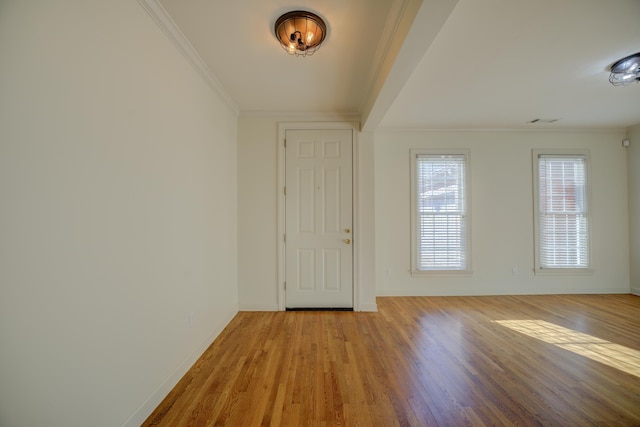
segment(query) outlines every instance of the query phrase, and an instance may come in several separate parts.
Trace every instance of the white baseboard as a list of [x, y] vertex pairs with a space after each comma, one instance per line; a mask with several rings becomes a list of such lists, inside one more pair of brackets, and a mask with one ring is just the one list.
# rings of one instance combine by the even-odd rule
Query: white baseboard
[[194, 364], [219, 335], [222, 331], [231, 321], [238, 312], [238, 306], [234, 306], [224, 319], [220, 326], [215, 329], [207, 338], [202, 341], [200, 345], [179, 364], [174, 370], [160, 385], [134, 412], [130, 417], [121, 424], [121, 427], [138, 427], [143, 423]]
[[377, 290], [376, 297], [427, 297], [432, 296], [436, 297], [447, 296], [497, 296], [520, 295], [561, 295], [582, 294], [587, 295], [610, 294], [626, 294], [630, 293], [640, 295], [640, 289], [637, 288], [629, 290], [625, 288], [618, 289], [583, 289], [579, 290], [571, 289], [557, 289], [553, 291], [543, 290], [520, 290], [516, 291], [488, 290], [475, 290], [472, 292], [465, 290], [433, 290], [429, 291], [425, 290], [405, 289], [383, 289]]
[[377, 304], [375, 303], [371, 303], [367, 304], [360, 304], [357, 311], [364, 312], [377, 312], [378, 310]]
[[279, 311], [279, 308], [277, 304], [241, 304], [238, 311], [247, 312], [258, 312], [275, 311]]
[[[277, 304], [244, 304], [240, 306], [239, 311], [244, 312], [264, 312], [279, 311], [279, 308]], [[373, 304], [361, 304], [356, 311], [369, 312], [378, 312], [377, 304]]]

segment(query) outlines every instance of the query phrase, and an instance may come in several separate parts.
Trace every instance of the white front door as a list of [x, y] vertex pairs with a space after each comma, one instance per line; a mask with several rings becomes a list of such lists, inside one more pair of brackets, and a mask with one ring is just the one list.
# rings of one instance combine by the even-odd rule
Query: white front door
[[286, 308], [353, 308], [353, 285], [352, 174], [352, 148], [353, 142], [352, 129], [338, 130], [286, 130], [285, 183], [285, 258]]

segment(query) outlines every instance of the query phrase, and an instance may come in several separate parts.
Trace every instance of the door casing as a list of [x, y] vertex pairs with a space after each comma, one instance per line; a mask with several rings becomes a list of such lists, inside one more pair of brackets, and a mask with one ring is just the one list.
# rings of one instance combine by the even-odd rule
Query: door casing
[[359, 278], [359, 213], [358, 196], [359, 192], [358, 169], [358, 124], [353, 122], [279, 122], [278, 127], [278, 243], [277, 247], [278, 255], [278, 276], [277, 280], [278, 308], [281, 312], [286, 309], [285, 288], [285, 246], [284, 237], [286, 224], [285, 219], [285, 197], [284, 193], [285, 181], [285, 136], [287, 130], [318, 130], [349, 129], [353, 131], [352, 157], [353, 189], [352, 195], [353, 203], [353, 311], [360, 311], [359, 296], [360, 285]]

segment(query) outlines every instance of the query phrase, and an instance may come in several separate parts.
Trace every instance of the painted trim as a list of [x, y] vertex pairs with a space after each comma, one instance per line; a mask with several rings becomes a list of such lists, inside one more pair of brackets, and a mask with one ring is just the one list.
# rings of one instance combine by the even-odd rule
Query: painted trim
[[205, 81], [221, 98], [237, 117], [240, 111], [239, 107], [228, 93], [215, 75], [206, 63], [201, 57], [175, 22], [161, 4], [159, 0], [138, 0], [138, 2], [151, 17], [157, 25]]
[[[471, 150], [467, 148], [458, 149], [434, 148], [413, 148], [409, 150], [410, 154], [410, 186], [411, 196], [410, 203], [411, 209], [410, 213], [411, 219], [410, 230], [411, 228], [410, 243], [410, 264], [411, 268], [410, 273], [413, 278], [431, 278], [439, 276], [445, 277], [458, 276], [469, 276], [473, 274], [472, 251], [472, 227], [473, 219], [471, 202], [472, 198], [471, 190], [472, 192]], [[421, 155], [437, 155], [448, 156], [450, 155], [463, 156], [464, 162], [464, 187], [465, 209], [463, 217], [465, 217], [467, 223], [464, 231], [464, 237], [466, 242], [465, 253], [467, 264], [465, 269], [419, 270], [417, 261], [418, 227], [419, 218], [417, 212], [418, 201], [417, 196], [417, 158]]]
[[207, 349], [215, 340], [236, 315], [239, 310], [236, 304], [214, 331], [198, 345], [198, 347], [181, 362], [134, 412], [121, 424], [121, 427], [137, 427], [141, 425], [158, 406], [162, 401], [203, 354]]
[[[594, 265], [593, 241], [594, 237], [592, 228], [593, 222], [591, 171], [591, 159], [590, 150], [586, 149], [558, 149], [554, 148], [544, 149], [535, 148], [531, 150], [533, 197], [533, 225], [534, 233], [533, 237], [534, 245], [534, 275], [539, 276], [551, 275], [566, 276], [576, 275], [593, 274], [595, 270]], [[539, 172], [539, 165], [540, 157], [549, 155], [566, 156], [583, 156], [585, 160], [584, 165], [586, 206], [587, 218], [587, 240], [588, 262], [586, 267], [568, 268], [542, 268], [541, 263], [540, 210], [539, 211], [540, 200], [539, 185], [540, 187]]]
[[356, 311], [365, 312], [377, 312], [378, 310], [377, 304], [360, 304], [359, 310]]
[[[399, 94], [438, 35], [456, 6], [459, 0], [440, 0], [428, 3], [421, 0], [408, 0], [390, 46], [381, 71], [373, 85], [368, 91], [369, 96], [361, 106], [362, 118], [362, 131], [376, 131]], [[418, 21], [420, 25], [413, 24]]]
[[389, 126], [380, 126], [374, 130], [377, 133], [419, 133], [434, 132], [432, 133], [445, 132], [457, 133], [468, 132], [474, 133], [483, 132], [520, 132], [543, 133], [587, 133], [591, 134], [596, 133], [626, 132], [624, 127], [613, 127], [609, 128], [603, 127], [595, 128], [553, 128], [549, 127], [547, 128], [513, 127], [493, 128], [489, 127], [485, 128], [443, 128], [415, 127], [405, 126], [401, 127]]
[[359, 300], [360, 289], [359, 282], [359, 240], [356, 235], [360, 224], [357, 215], [359, 211], [359, 196], [357, 175], [359, 170], [358, 165], [358, 143], [357, 130], [361, 124], [357, 122], [278, 122], [278, 183], [277, 187], [278, 197], [277, 255], [278, 260], [277, 275], [277, 298], [279, 311], [285, 311], [286, 305], [284, 288], [285, 274], [285, 247], [284, 243], [285, 225], [285, 199], [284, 195], [285, 179], [285, 148], [284, 143], [287, 130], [333, 130], [348, 129], [352, 130], [352, 160], [353, 190], [352, 194], [353, 204], [352, 208], [354, 237], [353, 254], [353, 311], [361, 311]]
[[254, 110], [244, 110], [240, 112], [239, 118], [267, 118], [279, 120], [295, 121], [316, 122], [320, 121], [323, 122], [327, 121], [332, 122], [359, 122], [361, 117], [359, 112], [313, 112], [291, 111], [276, 111]]
[[[566, 289], [564, 288], [551, 290], [545, 289], [538, 292], [533, 292], [529, 290], [519, 291], [510, 290], [506, 291], [487, 290], [478, 292], [467, 289], [444, 289], [433, 291], [434, 290], [412, 288], [412, 289], [402, 288], [404, 289], [378, 289], [376, 293], [376, 297], [424, 297], [435, 296], [439, 297], [446, 296], [505, 296], [516, 295], [520, 296], [535, 295], [560, 295], [564, 294], [569, 295], [622, 295], [629, 294], [629, 291], [618, 289], [614, 290], [608, 289]], [[639, 291], [638, 296], [640, 295], [640, 289], [636, 289]]]
[[360, 300], [360, 257], [361, 253], [360, 244], [361, 240], [360, 236], [361, 232], [359, 219], [360, 207], [359, 153], [359, 144], [358, 135], [359, 123], [355, 123], [350, 125], [352, 132], [352, 214], [353, 228], [352, 232], [353, 238], [353, 269], [352, 273], [353, 277], [353, 311], [362, 311]]
[[638, 296], [640, 296], [640, 288], [631, 288], [630, 290], [631, 294]]
[[415, 16], [407, 15], [416, 11], [423, 1], [415, 2], [418, 6], [413, 5], [412, 9], [409, 8], [411, 0], [393, 0], [382, 32], [374, 56], [368, 77], [368, 86], [371, 90], [382, 78], [381, 76], [384, 66], [394, 61], [399, 49], [392, 49], [393, 46], [398, 44], [397, 34], [401, 29], [401, 25], [411, 16], [411, 24]]
[[367, 117], [375, 104], [384, 85], [393, 67], [397, 57], [403, 44], [422, 4], [424, 0], [393, 0], [390, 10], [377, 46], [369, 73], [366, 79], [366, 93], [370, 94], [363, 102], [360, 109]]
[[247, 305], [241, 304], [238, 311], [245, 312], [266, 312], [279, 311], [279, 308], [277, 304], [245, 304]]

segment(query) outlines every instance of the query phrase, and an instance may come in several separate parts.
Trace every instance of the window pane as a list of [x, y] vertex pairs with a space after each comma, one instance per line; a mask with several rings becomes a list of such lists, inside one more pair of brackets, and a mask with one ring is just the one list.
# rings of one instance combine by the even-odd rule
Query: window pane
[[437, 155], [418, 155], [417, 160], [417, 235], [416, 249], [418, 270], [462, 270], [467, 268], [466, 255], [466, 231], [464, 187], [465, 159], [463, 155], [447, 156]]
[[589, 266], [588, 241], [588, 225], [586, 191], [586, 159], [584, 155], [564, 156], [540, 155], [538, 159], [538, 173], [539, 203], [538, 222], [539, 234], [538, 239], [540, 260], [538, 265], [542, 268], [585, 268]]

